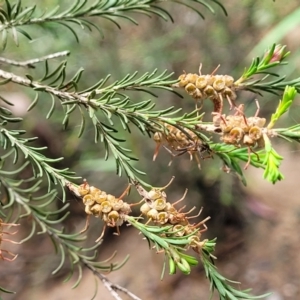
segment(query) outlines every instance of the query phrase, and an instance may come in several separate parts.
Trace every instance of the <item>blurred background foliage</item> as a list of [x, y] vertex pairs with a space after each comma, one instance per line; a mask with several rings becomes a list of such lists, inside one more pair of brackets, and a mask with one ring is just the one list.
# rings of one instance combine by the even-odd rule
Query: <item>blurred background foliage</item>
[[[175, 79], [184, 71], [197, 73], [201, 61], [203, 74], [209, 74], [220, 64], [218, 74], [228, 74], [238, 78], [253, 57], [261, 55], [265, 49], [275, 43], [285, 44], [292, 54], [289, 58], [289, 64], [280, 71], [288, 77], [298, 73], [300, 68], [300, 41], [299, 37], [300, 23], [300, 8], [297, 0], [279, 1], [232, 0], [222, 1], [228, 12], [228, 18], [216, 6], [216, 15], [205, 12], [205, 20], [188, 8], [169, 2], [163, 4], [175, 20], [174, 24], [153, 16], [133, 15], [140, 25], [136, 26], [125, 20], [120, 20], [121, 30], [105, 19], [97, 18], [90, 19], [101, 28], [102, 32], [83, 30], [76, 25], [73, 27], [81, 40], [79, 44], [69, 30], [57, 24], [47, 24], [43, 27], [36, 25], [27, 28], [33, 39], [29, 41], [21, 35], [18, 49], [11, 40], [2, 56], [21, 61], [42, 56], [59, 51], [70, 50], [71, 54], [68, 58], [68, 73], [71, 77], [81, 66], [86, 70], [81, 81], [82, 88], [89, 86], [110, 73], [112, 82], [136, 71], [140, 73], [151, 72], [156, 68], [160, 71], [167, 69], [174, 72]], [[217, 159], [208, 159], [202, 162], [202, 170], [199, 171], [195, 162], [190, 162], [187, 155], [176, 157], [169, 168], [167, 165], [171, 157], [166, 151], [161, 150], [156, 161], [152, 161], [155, 144], [153, 140], [134, 130], [132, 134], [125, 133], [120, 125], [120, 135], [126, 138], [127, 147], [132, 149], [138, 160], [139, 168], [147, 173], [145, 181], [154, 186], [164, 186], [173, 175], [177, 178], [168, 191], [169, 199], [179, 199], [186, 188], [190, 189], [186, 199], [189, 207], [195, 205], [204, 207], [202, 218], [209, 215], [213, 218], [209, 223], [208, 237], [218, 236], [219, 254], [224, 249], [228, 251], [240, 243], [229, 243], [228, 227], [243, 240], [245, 220], [241, 209], [244, 205], [245, 194], [252, 192], [243, 188], [238, 178], [233, 175], [224, 173], [220, 170], [221, 162]], [[63, 130], [62, 122], [64, 115], [58, 102], [56, 111], [49, 120], [44, 119], [51, 104], [50, 98], [46, 95], [31, 112], [25, 112], [34, 96], [30, 90], [11, 84], [3, 86], [6, 98], [15, 103], [15, 114], [24, 117], [24, 123], [29, 136], [38, 136], [40, 145], [47, 145], [49, 157], [65, 157], [60, 166], [69, 167], [92, 184], [116, 196], [122, 193], [126, 185], [126, 178], [118, 178], [115, 174], [115, 163], [113, 159], [104, 160], [104, 153], [102, 143], [94, 144], [93, 139], [94, 134], [92, 126], [86, 130], [82, 138], [77, 138], [79, 124], [75, 118], [71, 119], [67, 130]], [[262, 97], [245, 92], [240, 96], [246, 107], [246, 114], [256, 111], [254, 99], [258, 97], [261, 107], [260, 116], [270, 116], [278, 102], [278, 97], [269, 95]], [[179, 107], [188, 112], [194, 109], [194, 99], [186, 97], [180, 98], [173, 94], [162, 91], [155, 91], [158, 97], [153, 99], [158, 108]], [[72, 216], [67, 226], [79, 228], [84, 224], [84, 212], [81, 204], [70, 194]], [[31, 5], [36, 4], [40, 11], [49, 10], [59, 4], [62, 9], [71, 5], [73, 1], [46, 0], [40, 1], [23, 1]], [[44, 256], [34, 259], [28, 250], [26, 266], [32, 264], [32, 273], [25, 283], [31, 285], [36, 279], [33, 265], [40, 265]], [[299, 100], [295, 100], [294, 107], [284, 121], [291, 124], [299, 117]], [[41, 63], [33, 70], [21, 70], [11, 66], [10, 71], [26, 74], [37, 74], [42, 76], [44, 67]], [[131, 91], [131, 99], [137, 102], [148, 99], [150, 95]], [[93, 220], [92, 231], [96, 231], [95, 236], [101, 231], [98, 220]], [[211, 103], [205, 103], [203, 110], [211, 111]], [[52, 63], [58, 65], [62, 59], [55, 59]], [[128, 201], [136, 201], [135, 195]], [[30, 241], [29, 248], [34, 245], [34, 241]], [[24, 284], [20, 284], [19, 289], [25, 288]], [[106, 247], [109, 243], [105, 243], [100, 247]], [[246, 172], [246, 178], [251, 181]], [[105, 241], [109, 240], [109, 233]]]

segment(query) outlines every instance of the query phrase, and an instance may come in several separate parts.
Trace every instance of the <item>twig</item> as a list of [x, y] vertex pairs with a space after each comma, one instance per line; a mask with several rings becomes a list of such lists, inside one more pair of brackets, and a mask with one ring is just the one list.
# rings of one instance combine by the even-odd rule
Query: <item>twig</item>
[[138, 297], [129, 291], [125, 288], [116, 284], [112, 283], [107, 277], [100, 273], [88, 263], [85, 263], [86, 267], [90, 269], [94, 274], [96, 276], [101, 280], [104, 285], [114, 298], [118, 300], [122, 300], [122, 299], [118, 294], [116, 291], [117, 290], [121, 291], [126, 294], [134, 300], [140, 300], [142, 299]]
[[3, 63], [16, 66], [19, 67], [31, 68], [35, 68], [34, 64], [42, 62], [46, 60], [54, 59], [55, 58], [64, 56], [68, 56], [70, 53], [70, 51], [61, 51], [63, 52], [59, 52], [47, 55], [42, 57], [29, 60], [21, 62], [9, 59], [2, 57], [0, 57], [0, 63]]
[[142, 299], [138, 297], [134, 294], [129, 291], [125, 288], [121, 286], [117, 285], [119, 284], [114, 284], [114, 287], [119, 290], [126, 294], [130, 297], [135, 300], [140, 300]]
[[9, 72], [4, 71], [0, 69], [0, 78], [7, 79], [15, 83], [34, 89], [44, 89], [44, 91], [56, 96], [61, 99], [70, 100], [79, 100], [77, 101], [85, 104], [89, 102], [88, 98], [86, 97], [82, 97], [79, 95], [75, 93], [62, 92], [62, 91], [56, 89], [46, 85], [41, 84], [35, 81], [32, 81], [26, 78], [21, 77]]
[[[117, 294], [116, 290], [122, 291], [134, 300], [142, 300], [126, 289], [118, 285], [113, 284], [107, 277], [102, 274], [95, 268], [90, 264], [90, 262], [85, 259], [79, 256], [79, 260], [89, 269], [100, 279], [106, 288], [110, 293], [113, 297], [114, 299], [118, 300], [122, 300], [122, 298]], [[24, 207], [26, 211], [31, 211], [31, 209], [27, 203], [25, 203], [18, 193], [13, 192], [16, 200], [18, 203]], [[47, 229], [44, 231], [47, 231], [50, 236], [54, 237], [57, 241], [62, 241], [61, 237], [58, 236], [52, 229], [52, 228], [46, 225]], [[42, 221], [33, 213], [32, 216], [36, 221], [42, 228], [45, 227], [45, 223], [43, 227], [43, 225]], [[70, 246], [64, 243], [66, 247]], [[3, 181], [2, 179], [1, 182]]]

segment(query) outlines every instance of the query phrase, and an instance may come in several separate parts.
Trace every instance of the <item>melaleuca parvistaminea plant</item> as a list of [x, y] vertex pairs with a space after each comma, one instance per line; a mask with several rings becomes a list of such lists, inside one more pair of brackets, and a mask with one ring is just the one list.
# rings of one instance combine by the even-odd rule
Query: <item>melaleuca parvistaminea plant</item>
[[[70, 79], [66, 69], [68, 61], [62, 61], [58, 67], [52, 67], [51, 59], [69, 55], [68, 50], [23, 62], [0, 58], [2, 64], [31, 68], [38, 63], [45, 63], [44, 75], [39, 79], [34, 71], [24, 77], [0, 68], [1, 86], [8, 84], [26, 87], [36, 94], [27, 111], [33, 110], [39, 101], [49, 98], [52, 104], [46, 118], [54, 114], [57, 101], [66, 112], [62, 123], [65, 129], [70, 119], [79, 111], [80, 116], [78, 138], [85, 133], [86, 123], [90, 121], [94, 128], [94, 142], [103, 144], [105, 151], [105, 159], [112, 155], [116, 162], [118, 176], [124, 175], [128, 178], [129, 186], [120, 197], [105, 192], [99, 181], [99, 187], [90, 186], [86, 180], [80, 185], [74, 172], [53, 166], [63, 158], [50, 158], [43, 154], [45, 147], [34, 147], [35, 138], [26, 137], [26, 131], [22, 129], [22, 118], [14, 116], [8, 107], [12, 104], [1, 95], [0, 118], [1, 167], [0, 171], [1, 197], [0, 214], [4, 221], [0, 220], [0, 259], [9, 261], [17, 259], [16, 255], [3, 248], [3, 244], [10, 241], [3, 236], [10, 234], [4, 227], [16, 224], [23, 220], [30, 222], [32, 229], [27, 237], [18, 242], [23, 245], [35, 234], [48, 234], [62, 260], [52, 274], [59, 273], [69, 258], [70, 279], [74, 273], [79, 275], [74, 287], [81, 282], [83, 268], [88, 268], [99, 278], [115, 299], [121, 299], [117, 292], [124, 292], [133, 299], [140, 299], [127, 290], [109, 281], [103, 273], [119, 269], [127, 260], [120, 264], [97, 261], [97, 252], [106, 227], [113, 227], [119, 236], [122, 224], [129, 224], [141, 232], [152, 248], [165, 256], [162, 277], [168, 264], [170, 275], [178, 270], [189, 275], [192, 266], [202, 263], [207, 277], [211, 284], [211, 291], [217, 290], [221, 299], [257, 299], [265, 296], [251, 296], [248, 290], [242, 291], [232, 286], [230, 281], [219, 274], [214, 264], [214, 251], [216, 240], [203, 239], [202, 233], [207, 230], [208, 215], [199, 222], [194, 222], [194, 217], [199, 216], [202, 210], [196, 207], [187, 212], [180, 204], [186, 194], [180, 199], [169, 199], [165, 190], [168, 185], [161, 188], [153, 187], [143, 179], [144, 173], [136, 167], [132, 150], [124, 147], [123, 140], [117, 137], [116, 121], [128, 132], [134, 127], [155, 140], [154, 160], [162, 147], [169, 151], [171, 160], [186, 153], [200, 165], [202, 160], [217, 156], [222, 160], [226, 172], [235, 172], [246, 183], [240, 163], [246, 162], [244, 169], [251, 165], [264, 170], [264, 178], [273, 183], [284, 178], [279, 169], [282, 158], [272, 146], [271, 141], [275, 136], [290, 141], [300, 141], [300, 123], [288, 128], [275, 128], [276, 122], [289, 108], [299, 90], [300, 78], [288, 81], [269, 70], [284, 64], [289, 53], [282, 45], [274, 45], [260, 58], [256, 58], [237, 80], [229, 74], [218, 76], [216, 68], [211, 74], [203, 75], [200, 68], [199, 73], [183, 73], [178, 79], [166, 71], [157, 75], [157, 70], [138, 76], [137, 72], [111, 83], [108, 76], [85, 89], [80, 89], [80, 81], [84, 74], [81, 68]], [[122, 17], [136, 23], [129, 13], [134, 12], [157, 15], [165, 19], [173, 19], [160, 1], [97, 1], [90, 5], [84, 0], [77, 0], [65, 11], [54, 10], [39, 14], [35, 6], [24, 7], [20, 1], [13, 3], [7, 0], [0, 10], [0, 27], [3, 51], [11, 36], [18, 46], [20, 33], [31, 40], [25, 26], [50, 23], [66, 26], [79, 42], [80, 40], [73, 28], [76, 24], [89, 29], [98, 28], [89, 18], [105, 18], [119, 26], [118, 18]], [[171, 107], [164, 110], [155, 110], [153, 100], [133, 102], [127, 91], [147, 92], [152, 96], [155, 89], [163, 89], [177, 94], [177, 89], [187, 91], [187, 99], [194, 98], [197, 110], [184, 113]], [[281, 99], [269, 122], [259, 112], [260, 98], [256, 101], [257, 110], [254, 116], [245, 116], [242, 95], [243, 89], [258, 94], [269, 93], [278, 94]], [[88, 221], [82, 231], [73, 233], [67, 232], [60, 226], [68, 216], [70, 203], [66, 201], [66, 188], [82, 200]], [[95, 217], [105, 225], [96, 242], [90, 246], [85, 246], [83, 232], [87, 231], [90, 217]], [[196, 5], [200, 4], [213, 11], [211, 4], [218, 6], [224, 11], [224, 7], [217, 0], [205, 1], [190, 0], [185, 2], [203, 16]], [[210, 121], [203, 122], [202, 101], [211, 101]], [[126, 194], [129, 189], [136, 190], [142, 201], [134, 204]], [[52, 208], [60, 191], [64, 205], [57, 209]], [[141, 217], [133, 216], [130, 208], [134, 205], [140, 205]], [[0, 287], [1, 292], [10, 292], [5, 287]], [[225, 114], [227, 104], [230, 109], [230, 114]], [[13, 127], [14, 123], [20, 123], [19, 128]]]

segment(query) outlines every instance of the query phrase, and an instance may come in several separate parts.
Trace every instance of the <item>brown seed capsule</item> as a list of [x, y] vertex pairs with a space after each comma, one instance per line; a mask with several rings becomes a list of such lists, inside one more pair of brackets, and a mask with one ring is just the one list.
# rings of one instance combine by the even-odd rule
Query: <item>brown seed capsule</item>
[[165, 192], [159, 189], [153, 189], [149, 191], [148, 196], [150, 200], [155, 201], [155, 200], [161, 198], [165, 198], [165, 200], [167, 196]]
[[223, 76], [215, 76], [215, 80], [213, 84], [213, 88], [218, 92], [220, 92], [225, 88], [226, 84], [224, 79]]
[[158, 213], [157, 210], [153, 209], [152, 208], [149, 212], [148, 210], [147, 216], [149, 219], [156, 220], [157, 218]]
[[94, 196], [93, 197], [96, 202], [96, 199], [100, 197], [102, 191], [98, 190], [99, 191], [96, 191], [90, 195]]
[[197, 247], [199, 244], [200, 240], [199, 236], [193, 235], [188, 238], [188, 239], [191, 246], [192, 247]]
[[200, 75], [197, 79], [195, 83], [197, 88], [200, 89], [204, 89], [207, 85], [207, 79], [205, 75]]
[[107, 194], [106, 193], [102, 191], [99, 195], [98, 193], [96, 197], [95, 195], [95, 201], [100, 204], [104, 201], [106, 201], [107, 197]]
[[95, 200], [93, 196], [89, 194], [88, 194], [84, 196], [83, 199], [83, 203], [86, 205], [91, 205], [95, 203]]
[[125, 202], [124, 202], [122, 207], [119, 212], [123, 214], [127, 215], [131, 212], [131, 208], [129, 204]]
[[234, 79], [233, 77], [228, 75], [224, 75], [224, 77], [225, 83], [227, 87], [231, 87], [233, 85]]
[[151, 209], [151, 207], [147, 204], [149, 203], [144, 203], [140, 208], [140, 210], [142, 214], [147, 215], [147, 214]]
[[196, 100], [200, 100], [204, 97], [203, 96], [201, 92], [197, 87], [196, 89], [191, 96]]
[[196, 81], [199, 76], [198, 74], [194, 74], [190, 73], [188, 74], [187, 74], [185, 79], [190, 83], [195, 84]]
[[235, 91], [228, 87], [225, 87], [224, 91], [222, 93], [225, 97], [229, 97], [230, 99], [234, 101], [237, 97]]
[[183, 226], [179, 224], [175, 225], [171, 228], [171, 230], [172, 232], [176, 232], [174, 233], [175, 235], [176, 236], [183, 236], [185, 235], [185, 231], [184, 226]]
[[81, 195], [79, 196], [83, 196], [89, 193], [90, 188], [88, 183], [86, 182], [85, 182], [78, 187], [78, 193]]
[[247, 134], [245, 136], [244, 134], [243, 143], [244, 144], [248, 146], [254, 146], [256, 142]]
[[238, 127], [233, 128], [230, 132], [230, 134], [233, 139], [234, 143], [239, 143], [243, 137], [244, 135], [244, 131], [240, 128]]
[[115, 196], [114, 196], [110, 194], [109, 195], [108, 193], [107, 198], [106, 200], [111, 203], [115, 202], [116, 200]]
[[249, 136], [255, 141], [259, 140], [262, 136], [262, 132], [261, 128], [260, 128], [257, 126], [253, 126], [249, 131]]
[[208, 85], [204, 90], [205, 95], [208, 97], [216, 97], [217, 95], [216, 91], [215, 90], [212, 86]]
[[174, 126], [167, 123], [164, 123], [165, 128], [167, 129], [169, 133], [171, 133], [177, 130], [176, 129]]
[[165, 211], [168, 211], [166, 212], [172, 213], [176, 212], [176, 210], [173, 205], [169, 202], [166, 203]]
[[223, 142], [227, 144], [238, 145], [242, 139], [244, 135], [244, 131], [240, 128], [238, 127], [234, 127], [230, 132], [223, 135], [221, 139], [223, 140]]
[[153, 204], [153, 208], [159, 211], [164, 210], [164, 209], [166, 206], [166, 199], [164, 198], [160, 198], [156, 200], [155, 200]]
[[101, 205], [102, 207], [102, 212], [104, 213], [108, 213], [112, 210], [112, 206], [110, 202], [108, 201], [103, 201]]
[[120, 200], [116, 199], [113, 203], [112, 201], [112, 209], [116, 211], [118, 211], [122, 208], [124, 204], [123, 200], [119, 199]]
[[163, 140], [163, 134], [160, 132], [155, 132], [153, 136], [154, 141], [158, 143], [161, 143]]
[[169, 223], [174, 225], [178, 224], [178, 220], [176, 216], [176, 213], [178, 212], [173, 212], [175, 213], [169, 213]]
[[250, 127], [255, 126], [262, 128], [263, 128], [266, 122], [266, 119], [265, 118], [253, 117], [249, 117], [247, 120]]
[[102, 210], [102, 206], [100, 204], [96, 204], [91, 207], [90, 208], [91, 213], [96, 217], [97, 217], [101, 216]]
[[176, 141], [180, 143], [181, 142], [185, 141], [186, 140], [186, 136], [182, 131], [178, 130], [176, 133], [175, 138], [176, 136]]
[[167, 223], [168, 221], [168, 214], [165, 212], [159, 212], [157, 215], [156, 220], [158, 223], [162, 225]]
[[190, 82], [186, 79], [186, 75], [188, 74], [184, 74], [180, 75], [178, 79], [181, 81], [178, 82], [178, 86], [180, 87], [184, 87]]
[[186, 92], [190, 95], [193, 95], [196, 91], [196, 86], [194, 84], [190, 83], [186, 85], [185, 88]]
[[230, 115], [226, 117], [226, 124], [227, 122], [228, 126], [235, 127], [240, 127], [245, 124], [245, 122], [243, 116], [235, 115]]
[[112, 220], [112, 222], [116, 222], [119, 218], [120, 217], [118, 212], [114, 210], [108, 213], [108, 219], [111, 223]]
[[216, 80], [216, 76], [212, 75], [206, 75], [207, 83], [207, 85], [213, 85], [214, 81]]
[[93, 186], [91, 186], [89, 192], [92, 196], [93, 195], [101, 193], [101, 192], [102, 191], [97, 188]]

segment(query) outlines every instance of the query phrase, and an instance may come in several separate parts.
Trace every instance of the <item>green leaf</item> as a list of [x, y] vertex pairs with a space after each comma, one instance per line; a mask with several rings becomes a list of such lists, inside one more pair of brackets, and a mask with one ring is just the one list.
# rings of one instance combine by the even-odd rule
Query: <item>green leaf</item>
[[[247, 67], [242, 75], [234, 84], [237, 88], [243, 86], [245, 81], [250, 80], [253, 75], [263, 73], [269, 73], [264, 70], [270, 69], [279, 65], [285, 64], [286, 63], [282, 61], [291, 53], [285, 50], [286, 46], [284, 44], [283, 46], [279, 44], [273, 44], [265, 53], [262, 58], [257, 57], [253, 59], [251, 64], [249, 68], [247, 70]], [[246, 86], [248, 84], [246, 83], [245, 83]], [[273, 74], [271, 75], [275, 75], [277, 74]], [[271, 74], [270, 71], [269, 74]]]
[[0, 286], [0, 291], [5, 292], [3, 293], [14, 294], [17, 292], [11, 291]]
[[278, 154], [272, 147], [270, 140], [266, 134], [263, 135], [263, 136], [265, 144], [265, 158], [262, 164], [266, 167], [264, 172], [263, 177], [274, 184], [275, 183], [280, 180], [285, 179], [284, 178], [283, 174], [279, 171], [279, 167], [283, 158], [283, 157]]
[[279, 101], [279, 104], [274, 114], [272, 114], [270, 123], [268, 124], [267, 128], [270, 129], [274, 126], [277, 121], [283, 114], [287, 112], [287, 111], [291, 105], [297, 93], [297, 90], [294, 88], [296, 87], [286, 86], [283, 96], [282, 100]]
[[250, 299], [258, 299], [265, 298], [268, 294], [257, 296], [253, 296], [249, 294], [250, 290], [242, 290], [234, 288], [231, 284], [230, 286], [229, 283], [233, 283], [237, 284], [239, 283], [230, 280], [219, 274], [217, 269], [214, 263], [214, 259], [216, 259], [212, 254], [215, 244], [215, 240], [211, 240], [206, 242], [203, 247], [202, 252], [201, 258], [204, 268], [206, 276], [211, 283], [210, 287], [212, 295], [216, 288], [219, 294], [220, 300], [227, 300]]

